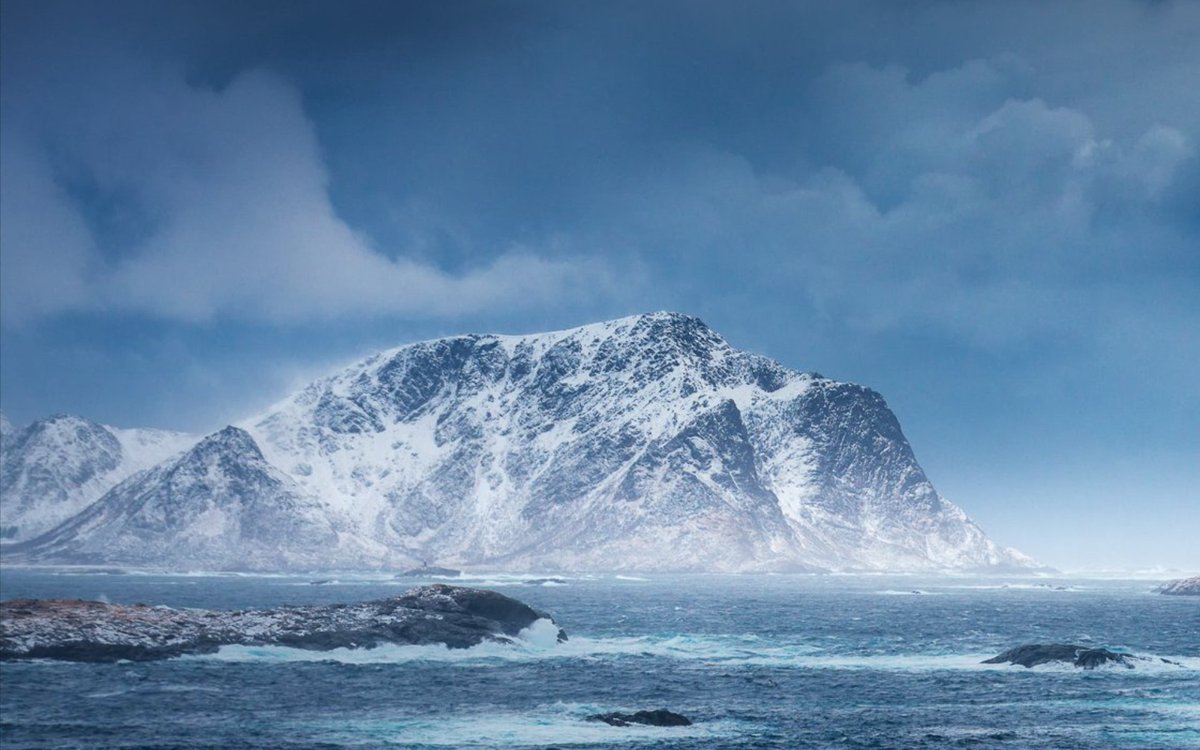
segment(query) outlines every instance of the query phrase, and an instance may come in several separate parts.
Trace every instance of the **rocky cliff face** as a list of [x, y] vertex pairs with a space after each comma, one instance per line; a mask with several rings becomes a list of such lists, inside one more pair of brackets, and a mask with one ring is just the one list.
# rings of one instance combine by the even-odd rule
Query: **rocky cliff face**
[[[250, 455], [257, 480], [222, 484], [182, 483], [164, 466], [111, 492], [70, 532], [27, 546], [25, 554], [45, 558], [114, 548], [145, 561], [178, 556], [180, 538], [196, 540], [193, 555], [227, 537], [203, 512], [162, 517], [172, 542], [136, 553], [147, 532], [134, 505], [204, 507], [220, 496], [221, 507], [256, 508], [260, 500], [282, 516], [302, 517], [305, 534], [283, 535], [261, 546], [284, 545], [272, 564], [401, 565], [416, 561], [516, 569], [678, 570], [937, 569], [1029, 565], [1029, 559], [994, 544], [955, 506], [939, 496], [920, 468], [895, 418], [879, 395], [867, 388], [786, 369], [772, 360], [737, 350], [697, 319], [673, 313], [658, 313], [530, 336], [467, 335], [420, 343], [384, 352], [314, 384], [241, 425], [247, 436], [223, 451], [228, 458]], [[128, 529], [115, 547], [111, 535], [115, 517]], [[336, 535], [311, 553], [320, 528]]]

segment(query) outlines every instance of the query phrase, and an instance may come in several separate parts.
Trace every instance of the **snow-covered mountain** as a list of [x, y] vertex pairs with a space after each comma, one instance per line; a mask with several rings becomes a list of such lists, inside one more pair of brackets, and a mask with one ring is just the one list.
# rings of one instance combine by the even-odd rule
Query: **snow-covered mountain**
[[325, 551], [337, 544], [337, 534], [319, 503], [299, 490], [291, 479], [269, 465], [248, 433], [232, 426], [209, 436], [182, 455], [124, 481], [76, 516], [34, 541], [40, 555], [75, 562], [120, 562], [132, 564], [163, 564], [201, 569], [321, 567]]
[[695, 317], [658, 312], [557, 332], [524, 336], [466, 335], [414, 344], [378, 354], [307, 387], [263, 413], [207, 439], [186, 455], [118, 485], [85, 512], [19, 549], [27, 558], [224, 567], [294, 567], [395, 566], [421, 561], [487, 568], [605, 570], [921, 570], [1031, 565], [1021, 553], [999, 547], [929, 483], [883, 398], [868, 388], [789, 370], [770, 359], [736, 350]]
[[189, 447], [198, 439], [186, 434], [157, 430], [112, 428], [75, 416], [59, 414], [33, 423], [21, 429], [15, 428], [5, 418], [0, 440], [0, 540], [13, 541], [31, 538], [78, 513], [119, 482], [136, 473], [150, 468]]

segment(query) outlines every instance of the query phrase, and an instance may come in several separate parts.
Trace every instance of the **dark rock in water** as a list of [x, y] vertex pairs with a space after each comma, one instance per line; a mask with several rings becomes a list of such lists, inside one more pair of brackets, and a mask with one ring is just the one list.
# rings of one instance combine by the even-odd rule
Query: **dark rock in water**
[[631, 713], [612, 712], [587, 716], [587, 721], [602, 722], [613, 726], [624, 727], [632, 725], [642, 725], [666, 727], [689, 726], [693, 724], [688, 718], [665, 709], [649, 710], [644, 710]]
[[323, 579], [319, 580], [310, 581], [308, 585], [315, 585], [313, 586], [322, 585], [329, 585], [335, 583], [335, 581], [328, 579]]
[[1015, 647], [981, 663], [990, 664], [1007, 663], [1024, 666], [1028, 668], [1046, 663], [1063, 662], [1085, 669], [1092, 669], [1111, 662], [1132, 669], [1135, 661], [1145, 661], [1145, 658], [1111, 651], [1103, 648], [1090, 648], [1083, 646], [1068, 644], [1032, 644]]
[[523, 582], [526, 585], [537, 586], [550, 584], [551, 585], [567, 585], [567, 580], [560, 578], [539, 578], [535, 579], [530, 579]]
[[[213, 652], [226, 645], [283, 646], [319, 651], [341, 648], [370, 648], [384, 644], [442, 644], [452, 648], [467, 648], [486, 641], [510, 642], [524, 629], [540, 619], [553, 619], [521, 602], [495, 592], [437, 584], [412, 589], [400, 596], [365, 603], [285, 607], [266, 610], [220, 611], [60, 600], [12, 600], [0, 602], [0, 660], [35, 658], [107, 662], [122, 660], [142, 661]], [[565, 632], [558, 630], [558, 641], [566, 640]]]
[[1157, 589], [1158, 593], [1168, 595], [1193, 596], [1200, 596], [1200, 576], [1176, 580], [1165, 583]]
[[450, 568], [434, 566], [425, 566], [418, 568], [414, 568], [403, 572], [396, 575], [395, 578], [419, 578], [442, 577], [452, 578], [460, 576], [462, 571]]

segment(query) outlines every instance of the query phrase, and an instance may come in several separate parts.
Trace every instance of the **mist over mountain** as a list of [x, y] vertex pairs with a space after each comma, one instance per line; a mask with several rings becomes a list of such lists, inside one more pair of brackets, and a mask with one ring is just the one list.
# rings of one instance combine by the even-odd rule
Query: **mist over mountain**
[[[514, 570], [546, 569], [680, 571], [993, 569], [1032, 566], [1031, 559], [996, 544], [930, 484], [883, 397], [866, 387], [790, 370], [770, 359], [735, 349], [697, 318], [657, 312], [555, 332], [522, 336], [464, 335], [423, 342], [383, 352], [309, 385], [253, 418], [209, 436], [181, 456], [140, 463], [142, 471], [117, 472], [128, 449], [103, 428], [78, 420], [71, 440], [52, 440], [64, 461], [30, 449], [34, 425], [4, 440], [5, 486], [29, 488], [4, 499], [4, 517], [66, 520], [32, 540], [23, 528], [6, 550], [11, 559], [241, 569], [392, 567], [424, 562]], [[42, 485], [56, 512], [35, 516], [31, 499]]]

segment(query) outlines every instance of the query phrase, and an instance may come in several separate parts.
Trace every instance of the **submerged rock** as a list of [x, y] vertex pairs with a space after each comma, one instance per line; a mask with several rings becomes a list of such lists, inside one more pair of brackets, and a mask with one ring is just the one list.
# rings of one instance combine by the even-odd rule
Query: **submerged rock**
[[[414, 588], [397, 597], [360, 603], [317, 606], [291, 606], [262, 610], [222, 611], [61, 600], [13, 600], [0, 602], [0, 660], [35, 658], [108, 662], [121, 660], [142, 661], [213, 652], [226, 645], [281, 646], [320, 651], [341, 648], [371, 648], [384, 644], [441, 644], [451, 648], [466, 648], [485, 642], [510, 642], [523, 630], [543, 618], [553, 623], [552, 617], [517, 600], [495, 592], [439, 584]], [[558, 642], [566, 641], [566, 634], [559, 628]]]
[[1168, 595], [1181, 595], [1200, 596], [1200, 576], [1170, 581], [1164, 584], [1157, 589], [1158, 593]]
[[1092, 648], [1070, 644], [1029, 644], [1010, 649], [981, 663], [990, 664], [1008, 663], [1029, 668], [1042, 664], [1058, 662], [1069, 663], [1084, 669], [1093, 669], [1111, 662], [1132, 669], [1135, 661], [1147, 661], [1146, 657], [1141, 657], [1115, 652], [1102, 648]]
[[688, 718], [665, 709], [643, 710], [632, 713], [613, 712], [588, 716], [586, 721], [602, 722], [613, 726], [624, 727], [632, 725], [642, 725], [666, 727], [683, 726], [689, 726], [693, 724]]

